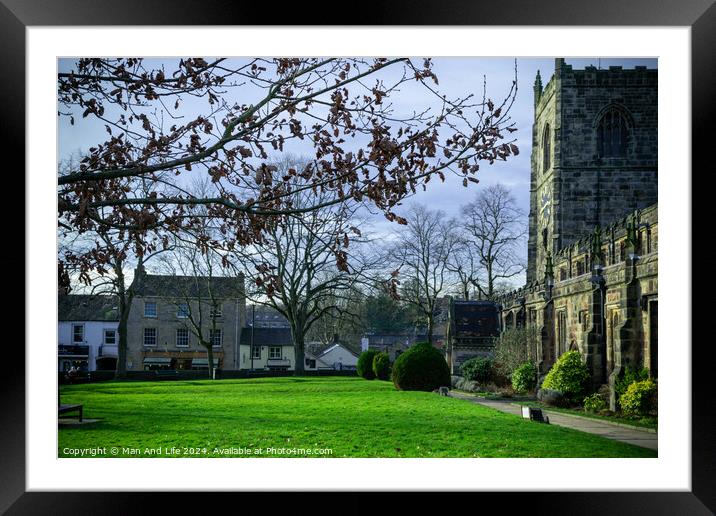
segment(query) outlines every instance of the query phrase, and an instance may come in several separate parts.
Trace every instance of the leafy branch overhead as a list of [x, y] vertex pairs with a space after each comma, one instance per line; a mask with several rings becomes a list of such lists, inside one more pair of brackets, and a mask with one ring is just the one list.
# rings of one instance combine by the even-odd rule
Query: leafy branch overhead
[[[123, 58], [114, 59], [80, 58], [58, 74], [59, 116], [71, 131], [98, 127], [106, 133], [80, 160], [60, 169], [58, 183], [58, 223], [66, 229], [80, 233], [116, 232], [133, 246], [138, 257], [168, 244], [167, 233], [191, 230], [208, 218], [221, 234], [221, 245], [229, 250], [262, 243], [277, 220], [340, 204], [364, 203], [380, 210], [388, 220], [406, 224], [394, 211], [397, 205], [436, 177], [444, 181], [448, 172], [460, 176], [465, 186], [474, 181], [481, 164], [504, 160], [519, 152], [510, 135], [515, 129], [509, 114], [518, 87], [515, 79], [506, 98], [496, 102], [486, 97], [484, 85], [480, 96], [468, 91], [453, 99], [442, 93], [431, 59], [288, 58], [262, 59], [189, 58], [176, 61]], [[60, 259], [61, 269], [98, 270], [107, 264], [110, 251], [99, 246], [92, 252]], [[394, 105], [411, 88], [420, 92], [412, 113], [402, 113]], [[301, 165], [282, 170], [274, 164], [298, 147], [304, 155]], [[209, 178], [210, 187], [195, 195], [188, 186], [200, 178]], [[310, 202], [294, 205], [297, 193], [308, 193]], [[333, 246], [340, 268], [343, 245]]]

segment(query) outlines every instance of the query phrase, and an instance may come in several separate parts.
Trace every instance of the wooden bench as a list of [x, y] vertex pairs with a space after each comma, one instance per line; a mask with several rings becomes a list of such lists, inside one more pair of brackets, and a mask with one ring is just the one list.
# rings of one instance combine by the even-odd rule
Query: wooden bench
[[78, 411], [79, 415], [78, 421], [83, 422], [83, 404], [67, 404], [65, 405], [59, 405], [58, 410], [58, 416], [65, 413]]
[[58, 389], [58, 416], [70, 412], [79, 412], [79, 422], [83, 421], [83, 404], [61, 404], [60, 393]]

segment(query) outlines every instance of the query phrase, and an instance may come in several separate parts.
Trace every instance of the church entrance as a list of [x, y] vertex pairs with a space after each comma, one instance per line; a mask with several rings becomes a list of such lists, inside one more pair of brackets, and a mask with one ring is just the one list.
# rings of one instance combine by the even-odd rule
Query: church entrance
[[649, 302], [649, 357], [650, 373], [652, 377], [658, 377], [658, 300], [653, 300]]

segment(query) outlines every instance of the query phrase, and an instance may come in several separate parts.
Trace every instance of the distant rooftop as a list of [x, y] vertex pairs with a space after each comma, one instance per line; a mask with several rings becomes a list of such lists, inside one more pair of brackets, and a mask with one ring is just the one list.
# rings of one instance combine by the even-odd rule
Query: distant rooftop
[[104, 295], [79, 295], [70, 294], [68, 295], [58, 295], [58, 321], [118, 321], [118, 299], [116, 296]]
[[144, 274], [136, 275], [134, 281], [136, 295], [141, 296], [172, 297], [184, 297], [206, 299], [213, 297], [218, 298], [235, 298], [243, 296], [244, 282], [243, 274], [237, 277], [204, 277], [164, 275]]

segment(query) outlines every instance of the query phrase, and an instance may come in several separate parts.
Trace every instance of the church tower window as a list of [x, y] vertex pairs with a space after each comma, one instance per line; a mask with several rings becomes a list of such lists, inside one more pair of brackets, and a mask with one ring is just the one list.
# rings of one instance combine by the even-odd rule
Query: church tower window
[[619, 110], [615, 108], [611, 108], [604, 113], [599, 122], [597, 129], [597, 148], [598, 156], [602, 158], [609, 157], [625, 157], [626, 153], [628, 132], [628, 127], [626, 119], [623, 113]]
[[550, 127], [548, 123], [544, 128], [542, 146], [543, 150], [543, 172], [546, 172], [550, 168], [551, 164], [551, 140]]

